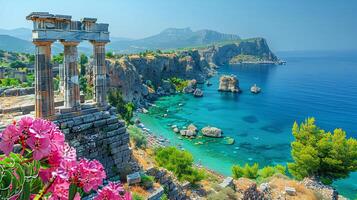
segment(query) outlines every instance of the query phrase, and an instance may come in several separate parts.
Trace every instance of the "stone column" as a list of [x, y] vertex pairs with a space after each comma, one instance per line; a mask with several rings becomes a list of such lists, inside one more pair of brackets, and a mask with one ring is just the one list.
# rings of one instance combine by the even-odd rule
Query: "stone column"
[[79, 84], [78, 69], [77, 65], [78, 57], [77, 46], [80, 42], [66, 42], [61, 42], [64, 46], [64, 62], [63, 60], [64, 68], [64, 107], [76, 111], [80, 109], [80, 93]]
[[106, 75], [105, 54], [105, 46], [106, 42], [103, 42], [91, 41], [92, 45], [93, 43], [93, 47], [94, 53], [93, 51], [94, 60], [93, 73], [94, 81], [93, 79], [94, 85], [94, 100], [97, 104], [99, 106], [103, 106], [107, 105], [106, 98]]
[[59, 64], [59, 75], [60, 79], [59, 84], [59, 90], [62, 95], [64, 94], [64, 66], [63, 64]]
[[50, 62], [51, 60], [51, 47], [52, 41], [35, 41], [33, 42], [36, 46], [35, 59], [35, 117], [40, 118], [49, 118], [55, 114], [54, 103], [54, 97], [53, 78], [52, 67]]

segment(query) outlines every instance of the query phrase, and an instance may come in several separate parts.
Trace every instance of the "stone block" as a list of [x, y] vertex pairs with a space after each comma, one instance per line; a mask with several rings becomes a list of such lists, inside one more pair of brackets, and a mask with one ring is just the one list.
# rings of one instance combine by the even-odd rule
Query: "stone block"
[[102, 119], [102, 120], [95, 121], [94, 123], [94, 127], [98, 127], [102, 126], [106, 124], [106, 119]]
[[141, 176], [139, 172], [137, 172], [127, 175], [127, 183], [130, 185], [137, 184], [135, 183], [140, 183], [141, 181]]

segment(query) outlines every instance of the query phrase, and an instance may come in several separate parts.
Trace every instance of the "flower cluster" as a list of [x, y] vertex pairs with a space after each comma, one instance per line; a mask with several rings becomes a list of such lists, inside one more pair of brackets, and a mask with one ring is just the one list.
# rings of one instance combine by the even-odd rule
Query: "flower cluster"
[[[0, 168], [4, 169], [8, 168], [13, 170], [12, 174], [15, 174], [17, 179], [21, 180], [17, 174], [18, 168], [11, 168], [12, 165], [5, 162], [13, 162], [13, 160], [19, 160], [20, 164], [28, 163], [33, 165], [32, 169], [37, 167], [36, 162], [39, 165], [38, 176], [29, 176], [34, 178], [39, 177], [39, 179], [42, 183], [43, 189], [35, 195], [29, 191], [29, 196], [42, 199], [46, 196], [50, 199], [63, 200], [72, 199], [79, 199], [83, 193], [88, 193], [93, 190], [97, 191], [99, 187], [103, 184], [103, 180], [106, 176], [105, 170], [101, 163], [96, 160], [81, 159], [77, 160], [76, 150], [66, 143], [64, 135], [54, 123], [43, 119], [34, 119], [30, 117], [24, 117], [17, 123], [15, 122], [7, 127], [0, 135], [0, 149], [6, 156], [0, 158]], [[123, 187], [118, 184], [112, 183], [98, 191], [97, 200], [106, 199], [131, 199], [130, 193], [120, 194], [124, 192]], [[24, 194], [15, 193], [8, 198], [17, 197]], [[13, 156], [17, 158], [8, 161], [4, 158]], [[75, 194], [70, 194], [71, 188], [75, 188]], [[14, 148], [16, 146], [21, 148]]]
[[107, 186], [102, 189], [98, 190], [98, 195], [93, 199], [96, 200], [130, 200], [132, 199], [130, 193], [125, 191], [122, 185], [121, 184], [113, 183], [109, 183]]

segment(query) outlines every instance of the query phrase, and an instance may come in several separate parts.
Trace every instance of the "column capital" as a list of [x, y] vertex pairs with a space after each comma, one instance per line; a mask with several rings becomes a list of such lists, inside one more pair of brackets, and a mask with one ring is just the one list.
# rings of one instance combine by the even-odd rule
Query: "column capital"
[[93, 44], [92, 45], [98, 46], [102, 46], [106, 45], [109, 41], [98, 41], [92, 40], [89, 42]]
[[50, 46], [54, 41], [49, 40], [47, 41], [33, 41], [33, 43], [37, 46]]
[[81, 42], [77, 41], [61, 41], [61, 43], [65, 46], [76, 46]]

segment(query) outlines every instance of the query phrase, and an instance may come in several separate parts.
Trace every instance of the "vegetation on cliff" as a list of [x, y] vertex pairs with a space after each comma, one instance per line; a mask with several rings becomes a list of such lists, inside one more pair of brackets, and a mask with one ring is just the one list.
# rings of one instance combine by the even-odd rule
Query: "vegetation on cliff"
[[182, 92], [184, 88], [188, 86], [189, 82], [189, 80], [186, 80], [175, 77], [173, 77], [169, 79], [169, 82], [175, 86], [176, 91]]
[[114, 89], [108, 92], [108, 99], [109, 103], [117, 109], [117, 111], [121, 118], [125, 120], [127, 124], [130, 124], [132, 119], [135, 106], [132, 102], [125, 102], [123, 98], [122, 94], [118, 89]]
[[251, 179], [260, 180], [268, 178], [275, 175], [276, 174], [280, 174], [285, 175], [286, 173], [286, 167], [281, 165], [271, 166], [267, 166], [263, 168], [259, 169], [259, 164], [257, 163], [252, 164], [254, 165], [249, 165], [247, 162], [243, 167], [238, 165], [233, 165], [232, 170], [233, 177], [237, 179], [242, 177]]
[[293, 176], [299, 180], [303, 179], [305, 177], [313, 177], [319, 179], [326, 184], [330, 184], [335, 180], [348, 177], [350, 173], [357, 170], [357, 140], [353, 138], [346, 139], [346, 133], [341, 129], [335, 129], [332, 134], [316, 126], [314, 118], [309, 118], [299, 126], [295, 121], [292, 131], [295, 140], [291, 144], [292, 148], [292, 152], [291, 152], [294, 162], [288, 164], [289, 171]]
[[158, 166], [163, 167], [170, 171], [172, 171], [179, 180], [182, 181], [186, 180], [187, 181], [194, 184], [199, 181], [203, 179], [205, 176], [203, 171], [198, 169], [193, 166], [193, 159], [192, 154], [186, 151], [181, 151], [174, 147], [164, 147], [162, 148], [158, 148], [155, 153], [155, 161], [157, 162]]
[[140, 148], [146, 148], [147, 146], [147, 137], [143, 134], [142, 130], [137, 127], [133, 125], [129, 125], [131, 126], [128, 126], [128, 130], [130, 138], [134, 144], [135, 147]]

